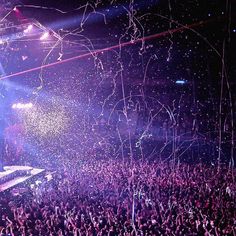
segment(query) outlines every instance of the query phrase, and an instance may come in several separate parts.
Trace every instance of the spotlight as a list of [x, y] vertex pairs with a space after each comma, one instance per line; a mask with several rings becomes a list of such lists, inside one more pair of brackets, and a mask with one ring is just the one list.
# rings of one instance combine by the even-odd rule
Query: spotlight
[[16, 103], [12, 105], [12, 108], [15, 109], [28, 109], [33, 107], [33, 104], [31, 103], [25, 103], [27, 104], [20, 103]]
[[48, 38], [49, 36], [49, 32], [44, 32], [42, 36], [41, 35], [40, 40], [44, 40]]
[[17, 13], [19, 12], [19, 9], [16, 7], [15, 8], [14, 6], [13, 11]]

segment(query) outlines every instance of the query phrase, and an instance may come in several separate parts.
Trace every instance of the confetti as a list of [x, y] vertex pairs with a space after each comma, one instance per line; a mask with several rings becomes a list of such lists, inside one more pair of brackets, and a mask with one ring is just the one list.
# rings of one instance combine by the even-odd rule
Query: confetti
[[[179, 161], [193, 158], [207, 160], [209, 156], [218, 160], [218, 166], [223, 160], [233, 166], [235, 146], [234, 102], [235, 96], [232, 90], [232, 79], [234, 72], [229, 74], [227, 56], [233, 61], [234, 55], [228, 50], [233, 44], [234, 25], [230, 26], [226, 25], [226, 19], [231, 19], [230, 3], [208, 3], [204, 5], [196, 1], [187, 1], [182, 4], [178, 1], [137, 1], [86, 2], [83, 4], [75, 3], [69, 6], [51, 3], [34, 5], [26, 1], [4, 5], [1, 14], [0, 23], [0, 73], [1, 79], [0, 98], [5, 104], [1, 111], [6, 118], [5, 127], [9, 127], [17, 122], [24, 125], [26, 132], [24, 155], [32, 155], [37, 157], [39, 162], [44, 158], [52, 159], [56, 156], [67, 158], [72, 156], [80, 158], [94, 156], [98, 158], [115, 158], [130, 159], [161, 158], [173, 160], [174, 166]], [[8, 111], [13, 103], [19, 101], [33, 102], [33, 109], [14, 111]]]

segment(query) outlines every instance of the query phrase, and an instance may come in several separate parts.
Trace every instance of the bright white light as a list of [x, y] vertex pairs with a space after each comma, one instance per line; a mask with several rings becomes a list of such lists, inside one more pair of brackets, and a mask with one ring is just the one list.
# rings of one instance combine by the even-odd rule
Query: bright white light
[[26, 28], [29, 30], [32, 30], [33, 26], [34, 25], [30, 25]]
[[24, 33], [28, 33], [29, 32], [33, 29], [33, 25], [28, 25], [28, 26], [24, 31]]
[[49, 37], [49, 33], [47, 32], [43, 33], [43, 34], [40, 38], [40, 40], [44, 40]]
[[12, 107], [14, 109], [26, 109], [34, 107], [33, 106], [33, 104], [31, 103], [21, 104], [23, 103], [15, 103], [17, 104], [13, 104]]
[[33, 104], [31, 103], [26, 104], [27, 106], [27, 108], [32, 108], [33, 106]]
[[178, 80], [174, 83], [179, 84], [185, 84], [187, 82], [183, 80]]

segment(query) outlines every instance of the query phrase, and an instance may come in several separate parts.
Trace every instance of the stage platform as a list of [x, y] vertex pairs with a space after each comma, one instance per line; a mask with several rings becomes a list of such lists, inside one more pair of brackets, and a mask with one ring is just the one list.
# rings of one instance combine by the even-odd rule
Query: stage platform
[[5, 166], [3, 172], [0, 172], [0, 193], [11, 189], [15, 187], [20, 184], [24, 183], [33, 178], [39, 175], [44, 173], [46, 171], [43, 169], [35, 168], [28, 166]]

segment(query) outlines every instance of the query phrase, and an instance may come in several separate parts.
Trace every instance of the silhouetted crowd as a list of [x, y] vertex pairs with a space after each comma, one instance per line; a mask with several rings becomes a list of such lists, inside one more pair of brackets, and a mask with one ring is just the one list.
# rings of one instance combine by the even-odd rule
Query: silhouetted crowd
[[209, 166], [201, 164], [195, 165], [152, 162], [152, 163], [135, 161], [132, 165], [115, 160], [103, 161], [90, 160], [81, 162], [64, 164], [62, 169], [52, 174], [51, 180], [45, 179], [31, 187], [31, 193], [26, 196], [22, 196], [16, 200], [15, 198], [9, 199], [2, 197], [1, 202], [5, 207], [1, 220], [1, 235], [22, 236], [96, 236], [114, 235], [138, 236], [145, 235], [149, 236], [156, 235], [217, 235], [236, 235], [236, 209], [235, 200], [236, 194], [235, 169], [222, 166], [219, 168], [213, 165]]

